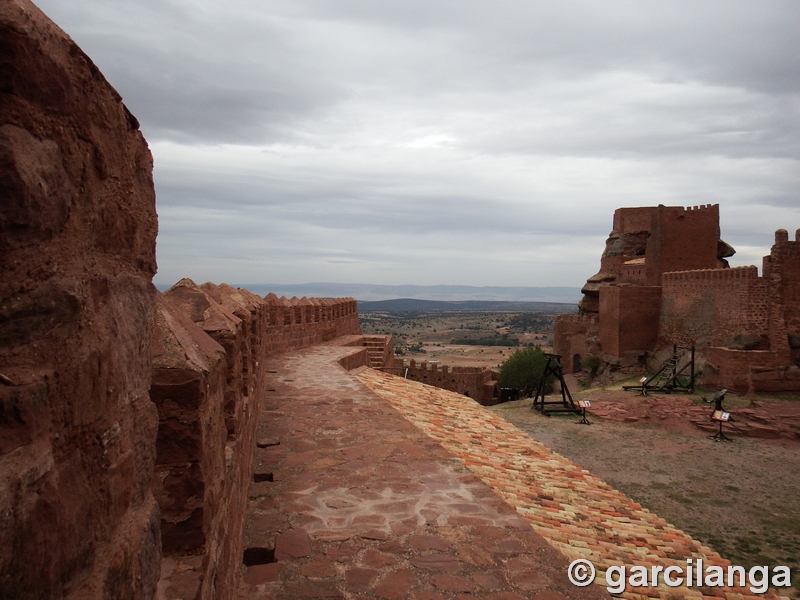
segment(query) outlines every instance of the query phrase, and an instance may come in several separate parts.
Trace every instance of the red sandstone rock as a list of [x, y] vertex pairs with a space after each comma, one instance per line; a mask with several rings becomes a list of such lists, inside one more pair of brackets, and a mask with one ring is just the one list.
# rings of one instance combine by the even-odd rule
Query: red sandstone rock
[[177, 311], [163, 295], [159, 295], [153, 349], [153, 369], [150, 393], [159, 410], [155, 488], [155, 493], [161, 507], [163, 552], [172, 556], [212, 550], [218, 540], [213, 540], [214, 516], [205, 512], [215, 504], [212, 500], [217, 494], [225, 477], [225, 443], [227, 435], [222, 414], [226, 374], [224, 350], [181, 312]]
[[267, 564], [255, 565], [248, 567], [243, 579], [245, 583], [252, 585], [257, 585], [277, 580], [279, 578], [283, 565], [276, 563], [269, 563]]
[[279, 535], [276, 540], [275, 545], [275, 557], [277, 561], [305, 557], [311, 555], [311, 549], [308, 534], [304, 529], [293, 529]]
[[413, 571], [409, 569], [402, 569], [389, 574], [374, 588], [374, 592], [377, 597], [389, 600], [401, 600], [407, 597], [409, 591], [418, 581], [417, 577]]
[[0, 598], [50, 598], [151, 597], [156, 587], [160, 561], [158, 509], [150, 489], [153, 467], [157, 413], [149, 397], [150, 339], [153, 328], [156, 218], [151, 155], [134, 118], [89, 58], [28, 0], [7, 0], [0, 4], [0, 116], [0, 179], [3, 188], [0, 203], [0, 364], [11, 385], [0, 385], [0, 472], [4, 473], [0, 493]]

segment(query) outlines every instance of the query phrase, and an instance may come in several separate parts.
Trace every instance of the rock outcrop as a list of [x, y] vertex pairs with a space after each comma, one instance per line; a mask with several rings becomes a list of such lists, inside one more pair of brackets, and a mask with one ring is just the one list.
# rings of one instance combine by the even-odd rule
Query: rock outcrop
[[93, 63], [64, 32], [27, 0], [7, 0], [0, 4], [0, 362], [0, 598], [151, 598], [160, 573], [159, 509], [151, 491], [158, 418], [149, 396], [151, 335], [154, 327], [156, 218], [151, 155], [136, 121]]

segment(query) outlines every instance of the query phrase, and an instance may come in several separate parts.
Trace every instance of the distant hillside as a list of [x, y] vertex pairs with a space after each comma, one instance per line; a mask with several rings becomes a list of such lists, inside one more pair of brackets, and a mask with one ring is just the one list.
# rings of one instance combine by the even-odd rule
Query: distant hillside
[[581, 298], [580, 287], [549, 287], [451, 286], [443, 285], [427, 286], [405, 285], [379, 285], [352, 283], [308, 283], [306, 284], [234, 284], [235, 287], [245, 288], [256, 294], [263, 295], [273, 292], [279, 296], [316, 297], [324, 298], [345, 297], [352, 297], [360, 301], [376, 301], [402, 298], [410, 299], [445, 301], [481, 301], [542, 302], [576, 304]]
[[359, 314], [373, 312], [404, 313], [467, 311], [480, 312], [534, 312], [552, 314], [577, 313], [577, 307], [575, 303], [534, 302], [512, 301], [443, 301], [412, 299], [405, 298], [379, 301], [358, 301], [358, 308]]

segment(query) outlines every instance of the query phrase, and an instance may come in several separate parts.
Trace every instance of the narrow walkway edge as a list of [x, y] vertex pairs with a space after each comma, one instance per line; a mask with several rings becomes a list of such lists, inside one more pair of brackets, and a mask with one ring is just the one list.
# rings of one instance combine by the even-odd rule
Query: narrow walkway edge
[[609, 597], [601, 586], [574, 587], [567, 578], [568, 561], [491, 489], [438, 444], [403, 417], [393, 406], [337, 363], [355, 351], [341, 340], [270, 359], [268, 366], [270, 380], [259, 423], [260, 429], [247, 511], [243, 573], [239, 598], [371, 598], [427, 600], [451, 599], [522, 600], [598, 600]]

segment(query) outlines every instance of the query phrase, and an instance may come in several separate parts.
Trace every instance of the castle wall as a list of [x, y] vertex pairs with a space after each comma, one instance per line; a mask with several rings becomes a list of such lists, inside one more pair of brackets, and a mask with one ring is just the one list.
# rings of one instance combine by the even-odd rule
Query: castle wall
[[409, 379], [451, 391], [468, 396], [482, 405], [493, 405], [499, 401], [499, 376], [497, 372], [480, 367], [440, 366], [436, 363], [429, 363], [425, 361], [418, 363], [413, 359], [403, 366], [408, 370], [401, 371], [399, 374]]
[[653, 216], [659, 207], [631, 207], [629, 208], [619, 208], [614, 212], [612, 234], [618, 234], [631, 233], [639, 231], [650, 231]]
[[356, 301], [350, 298], [333, 300], [307, 299], [307, 304], [299, 305], [302, 300], [279, 298], [273, 292], [265, 297], [268, 315], [267, 335], [264, 340], [266, 356], [273, 355], [331, 340], [339, 336], [360, 333]]
[[736, 343], [735, 338], [757, 338], [762, 335], [766, 344], [769, 327], [769, 303], [767, 281], [759, 277], [755, 265], [735, 268], [664, 273], [660, 333], [660, 339], [666, 344], [694, 345], [700, 348], [708, 346], [728, 346]]
[[160, 570], [159, 509], [151, 490], [158, 416], [149, 396], [151, 340], [155, 314], [155, 244], [157, 224], [151, 155], [137, 123], [86, 54], [28, 0], [0, 2], [0, 82], [0, 179], [3, 188], [0, 209], [0, 477], [0, 597], [20, 599], [151, 598]]
[[658, 207], [652, 217], [651, 236], [647, 246], [647, 284], [651, 286], [662, 285], [661, 278], [665, 272], [696, 270], [701, 269], [713, 269], [718, 267], [719, 217], [719, 205], [704, 205], [697, 207]]
[[[186, 562], [181, 575], [179, 594], [202, 599], [234, 599], [242, 560], [245, 507], [252, 478], [260, 399], [266, 394], [264, 364], [268, 356], [316, 344], [339, 335], [360, 334], [354, 299], [325, 301], [269, 298], [265, 300], [245, 290], [208, 283], [198, 286], [186, 278], [160, 296], [151, 392], [160, 416], [155, 485], [162, 512], [161, 526], [164, 555]], [[348, 358], [352, 366], [369, 363], [367, 348]]]
[[789, 241], [786, 230], [777, 230], [775, 238], [775, 243], [772, 247], [764, 277], [769, 281], [771, 310], [770, 318], [770, 342], [773, 349], [781, 354], [785, 362], [800, 360], [800, 230], [795, 231], [795, 241]]
[[656, 286], [604, 286], [600, 291], [600, 312], [599, 329], [602, 352], [615, 357], [635, 357], [652, 349], [658, 340], [659, 316], [661, 300], [661, 288]]
[[220, 486], [224, 468], [224, 448], [228, 437], [222, 410], [224, 405], [226, 381], [225, 350], [159, 293], [153, 345], [153, 369], [150, 393], [159, 413], [154, 491], [161, 509], [162, 550], [168, 556], [205, 553], [214, 542], [212, 497]]
[[554, 353], [562, 356], [562, 369], [564, 373], [575, 373], [580, 372], [580, 368], [574, 368], [580, 365], [580, 361], [591, 355], [597, 355], [599, 351], [599, 325], [598, 320], [595, 316], [575, 315], [559, 315], [554, 321]]
[[702, 385], [710, 387], [724, 387], [740, 394], [745, 394], [796, 391], [800, 388], [800, 368], [794, 364], [787, 364], [779, 352], [771, 351], [747, 351], [718, 347], [712, 347], [707, 350]]

